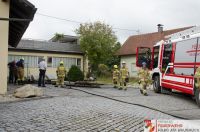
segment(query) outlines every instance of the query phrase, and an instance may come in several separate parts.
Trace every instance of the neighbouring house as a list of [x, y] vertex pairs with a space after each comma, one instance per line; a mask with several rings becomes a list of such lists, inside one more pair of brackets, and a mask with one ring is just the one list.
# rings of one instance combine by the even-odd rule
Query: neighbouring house
[[[34, 78], [34, 80], [37, 80], [39, 75], [38, 64], [41, 60], [44, 57], [47, 62], [47, 66], [48, 66], [46, 74], [47, 76], [50, 80], [55, 79], [57, 78], [56, 71], [60, 61], [63, 61], [65, 66], [67, 70], [73, 65], [75, 65], [79, 67], [85, 74], [87, 73], [88, 65], [87, 66], [88, 63], [86, 58], [80, 48], [80, 45], [76, 43], [71, 43], [66, 40], [65, 43], [47, 41], [29, 40], [21, 40], [17, 47], [15, 48], [9, 47], [9, 51], [8, 62], [15, 60], [18, 60], [23, 57], [25, 61], [25, 77], [28, 78]], [[69, 37], [68, 35], [68, 39], [70, 40]]]
[[49, 41], [54, 42], [66, 43], [75, 44], [79, 44], [79, 38], [77, 36], [65, 35], [64, 34], [61, 38], [60, 37], [58, 41], [55, 34], [54, 38], [53, 36]]
[[158, 32], [156, 32], [144, 34], [137, 35], [131, 36], [128, 38], [117, 53], [120, 57], [121, 58], [121, 62], [124, 61], [127, 63], [127, 68], [128, 66], [129, 72], [131, 77], [135, 77], [137, 74], [138, 67], [137, 69], [136, 64], [136, 51], [137, 47], [151, 47], [161, 40], [165, 40], [165, 36], [175, 33], [191, 28], [192, 27], [187, 27], [174, 29], [168, 30], [163, 31], [163, 29], [162, 25], [158, 24]]
[[0, 85], [1, 83], [0, 90], [0, 94], [6, 94], [7, 90], [7, 71], [8, 53], [8, 46], [16, 47], [21, 39], [21, 38], [29, 25], [29, 23], [33, 20], [36, 10], [38, 9], [34, 8], [36, 7], [26, 0], [0, 0], [0, 46], [1, 44], [0, 53]]

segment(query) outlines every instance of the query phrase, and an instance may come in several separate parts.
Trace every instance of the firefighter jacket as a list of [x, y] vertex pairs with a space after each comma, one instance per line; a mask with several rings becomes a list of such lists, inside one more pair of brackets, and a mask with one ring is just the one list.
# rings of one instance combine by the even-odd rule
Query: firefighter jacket
[[121, 68], [120, 70], [121, 78], [124, 79], [129, 77], [128, 69], [126, 68]]
[[118, 69], [114, 69], [113, 72], [113, 79], [119, 79], [120, 77], [120, 73]]
[[149, 85], [151, 82], [149, 70], [146, 68], [147, 69], [141, 68], [138, 72], [138, 77], [139, 83], [141, 83], [143, 85]]
[[66, 68], [63, 66], [58, 66], [57, 69], [56, 73], [57, 71], [57, 76], [60, 77], [65, 77], [66, 72]]

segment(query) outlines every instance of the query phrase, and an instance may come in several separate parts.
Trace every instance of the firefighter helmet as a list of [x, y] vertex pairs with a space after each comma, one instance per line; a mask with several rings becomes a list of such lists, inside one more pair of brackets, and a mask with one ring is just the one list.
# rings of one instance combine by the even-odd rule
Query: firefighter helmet
[[126, 64], [126, 62], [124, 61], [122, 61], [122, 64]]
[[116, 65], [114, 65], [114, 68], [117, 69], [119, 67]]
[[60, 61], [60, 65], [63, 65], [65, 63], [62, 61]]

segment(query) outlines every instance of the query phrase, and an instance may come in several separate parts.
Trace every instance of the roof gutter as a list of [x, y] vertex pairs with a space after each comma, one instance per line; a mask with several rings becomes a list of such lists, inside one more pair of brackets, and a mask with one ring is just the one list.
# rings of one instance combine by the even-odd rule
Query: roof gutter
[[84, 53], [82, 52], [70, 51], [72, 52], [68, 51], [70, 52], [65, 51], [67, 52], [63, 51], [50, 51], [42, 50], [28, 49], [20, 49], [9, 47], [8, 49], [9, 51], [24, 52], [28, 52], [43, 53], [49, 53], [64, 54], [71, 54], [84, 55]]
[[133, 56], [137, 54], [134, 53], [132, 54], [116, 54], [119, 56]]

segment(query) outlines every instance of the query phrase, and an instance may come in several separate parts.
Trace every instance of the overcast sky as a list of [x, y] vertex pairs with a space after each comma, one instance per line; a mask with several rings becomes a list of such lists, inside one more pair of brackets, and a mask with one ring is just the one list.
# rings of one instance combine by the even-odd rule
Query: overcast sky
[[[23, 37], [24, 38], [38, 39], [47, 40], [51, 38], [56, 32], [61, 33], [68, 35], [75, 35], [74, 30], [79, 27], [79, 23], [75, 23], [58, 20], [42, 16], [37, 13], [40, 13], [52, 16], [83, 22], [87, 22], [102, 21], [116, 28], [120, 28], [134, 30], [140, 30], [140, 34], [145, 33], [158, 31], [156, 26], [159, 22], [164, 25], [164, 30], [169, 29], [178, 28], [188, 26], [196, 25], [200, 25], [200, 0], [28, 0], [32, 3], [38, 8], [37, 12], [34, 19], [29, 26], [26, 32]], [[138, 34], [134, 31], [115, 30], [119, 41], [122, 43], [131, 35]]]

